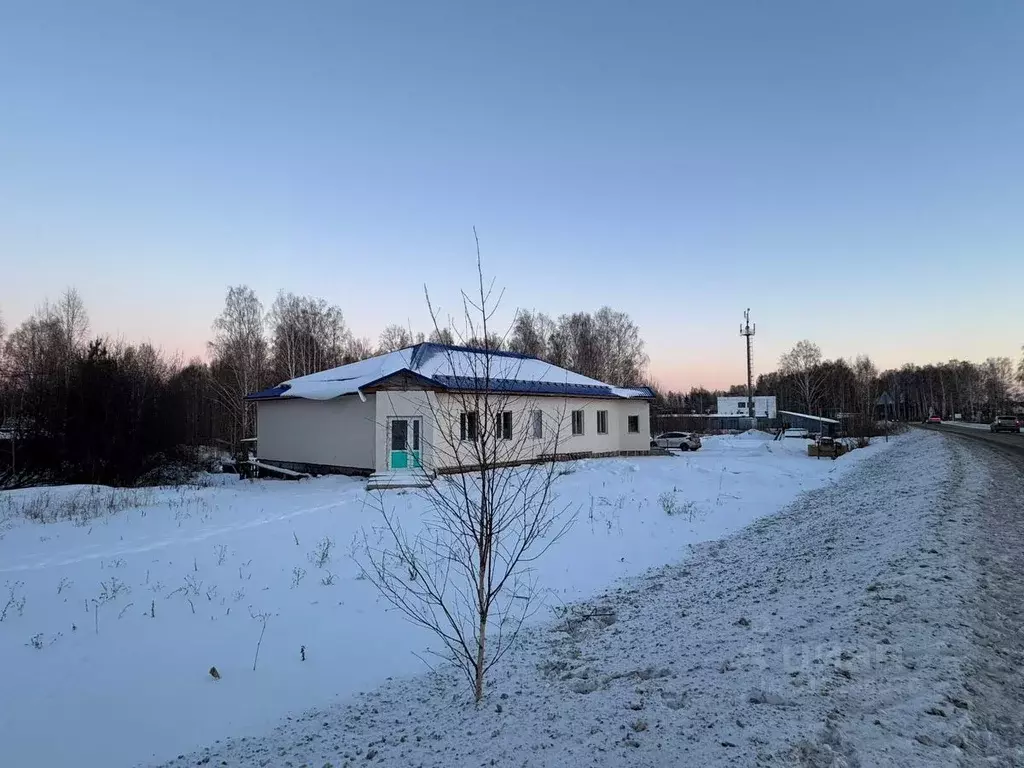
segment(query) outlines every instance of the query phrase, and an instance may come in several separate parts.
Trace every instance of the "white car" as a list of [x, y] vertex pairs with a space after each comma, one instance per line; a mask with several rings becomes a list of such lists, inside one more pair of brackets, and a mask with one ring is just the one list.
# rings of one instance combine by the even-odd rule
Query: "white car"
[[697, 435], [689, 433], [679, 432], [666, 432], [657, 436], [652, 439], [652, 446], [668, 449], [674, 448], [682, 451], [697, 450], [701, 447], [701, 440]]
[[786, 438], [801, 438], [806, 439], [810, 437], [808, 429], [798, 428], [789, 428], [784, 431], [783, 436]]

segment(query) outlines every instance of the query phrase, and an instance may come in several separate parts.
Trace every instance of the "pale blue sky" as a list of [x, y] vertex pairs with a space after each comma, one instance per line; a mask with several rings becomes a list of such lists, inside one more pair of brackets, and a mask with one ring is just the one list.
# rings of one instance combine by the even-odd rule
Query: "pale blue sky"
[[[505, 286], [508, 315], [517, 305], [557, 314], [609, 304], [630, 313], [643, 329], [656, 377], [666, 386], [722, 385], [743, 380], [740, 314], [749, 305], [757, 325], [756, 367], [766, 371], [798, 338], [814, 338], [829, 357], [871, 353], [879, 364], [1015, 354], [1024, 339], [1024, 7], [1018, 2], [522, 2], [11, 2], [0, 0], [0, 305], [9, 327], [68, 285], [76, 285], [89, 305], [94, 330], [201, 354], [227, 285], [246, 281], [269, 303], [278, 289], [318, 295], [342, 306], [354, 333], [374, 337], [387, 321], [427, 329], [422, 284], [446, 307], [471, 280], [473, 224], [480, 232], [486, 267]], [[1004, 282], [1017, 299], [994, 299]]]

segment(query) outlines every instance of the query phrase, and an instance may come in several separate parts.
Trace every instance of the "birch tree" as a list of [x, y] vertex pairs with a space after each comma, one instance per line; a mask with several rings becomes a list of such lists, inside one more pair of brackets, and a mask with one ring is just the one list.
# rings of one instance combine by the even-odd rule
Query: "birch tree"
[[413, 338], [411, 332], [399, 324], [390, 324], [384, 328], [380, 335], [378, 342], [378, 354], [384, 354], [411, 346], [413, 343]]
[[824, 380], [824, 373], [821, 368], [822, 356], [820, 348], [810, 340], [802, 340], [795, 345], [793, 349], [781, 356], [779, 362], [780, 372], [793, 377], [805, 413], [813, 414], [823, 392]]
[[233, 426], [232, 444], [251, 434], [251, 413], [244, 397], [266, 385], [268, 370], [268, 345], [264, 333], [264, 317], [263, 306], [251, 288], [243, 285], [229, 288], [222, 312], [213, 323], [214, 338], [209, 344], [212, 359], [211, 364], [217, 395], [222, 408], [230, 415]]
[[351, 336], [345, 324], [341, 309], [321, 299], [279, 292], [267, 317], [272, 339], [272, 368], [276, 378], [283, 381], [341, 365], [351, 345]]
[[[444, 392], [430, 393], [423, 413], [433, 426], [423, 469], [424, 474], [441, 473], [420, 493], [429, 511], [420, 533], [410, 534], [382, 494], [379, 504], [383, 523], [377, 536], [366, 534], [363, 570], [385, 598], [412, 622], [431, 631], [442, 644], [441, 655], [451, 660], [465, 675], [477, 703], [484, 697], [486, 676], [515, 644], [525, 620], [538, 606], [537, 584], [531, 566], [573, 523], [568, 509], [559, 505], [553, 487], [556, 457], [565, 430], [564, 409], [537, 414], [524, 398], [495, 387], [497, 381], [516, 377], [525, 360], [500, 354], [488, 343], [503, 336], [490, 330], [500, 299], [484, 279], [477, 245], [478, 288], [472, 295], [463, 293], [464, 330], [454, 336], [462, 346], [475, 337], [485, 345], [479, 354], [449, 349], [442, 351], [450, 371], [460, 371], [459, 379]], [[427, 296], [436, 332], [444, 328]], [[527, 458], [535, 463], [516, 465]]]

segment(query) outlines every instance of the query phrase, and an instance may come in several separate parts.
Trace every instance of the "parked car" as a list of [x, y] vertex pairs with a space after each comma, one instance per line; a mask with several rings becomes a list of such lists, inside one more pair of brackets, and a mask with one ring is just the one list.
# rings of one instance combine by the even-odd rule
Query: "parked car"
[[808, 430], [803, 428], [788, 428], [783, 432], [783, 437], [788, 438], [801, 438], [806, 439], [810, 438], [810, 434]]
[[1001, 432], [1011, 432], [1015, 433], [1020, 431], [1021, 423], [1015, 416], [999, 416], [990, 424], [990, 431], [994, 433]]
[[684, 451], [701, 449], [702, 444], [699, 436], [690, 433], [678, 432], [666, 432], [653, 438], [651, 442], [653, 447], [665, 448], [666, 449], [674, 448]]
[[929, 416], [922, 422], [925, 424], [941, 424], [942, 420], [940, 416]]

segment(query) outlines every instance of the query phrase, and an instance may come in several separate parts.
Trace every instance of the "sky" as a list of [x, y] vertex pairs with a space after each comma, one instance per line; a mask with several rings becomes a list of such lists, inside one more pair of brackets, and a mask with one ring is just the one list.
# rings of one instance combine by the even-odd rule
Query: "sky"
[[201, 356], [229, 285], [250, 284], [268, 307], [279, 290], [319, 296], [341, 307], [354, 334], [374, 338], [388, 322], [429, 331], [424, 285], [444, 312], [458, 310], [459, 289], [474, 286], [476, 226], [485, 270], [504, 289], [502, 319], [521, 308], [558, 314], [610, 306], [631, 314], [646, 342], [652, 376], [664, 387], [724, 386], [744, 380], [745, 354], [738, 327], [747, 306], [756, 325], [754, 372], [773, 370], [780, 354], [804, 337], [814, 340], [828, 358], [870, 354], [879, 366], [1018, 355], [1024, 332], [1024, 4], [1012, 2], [645, 2], [569, 1], [297, 2], [0, 1], [0, 311], [9, 329], [71, 285], [86, 299], [93, 331]]

